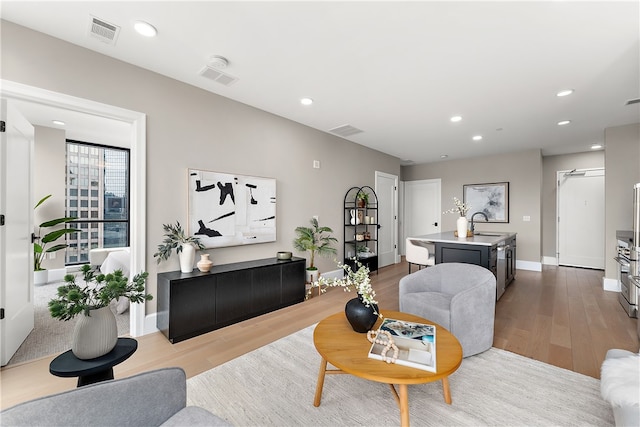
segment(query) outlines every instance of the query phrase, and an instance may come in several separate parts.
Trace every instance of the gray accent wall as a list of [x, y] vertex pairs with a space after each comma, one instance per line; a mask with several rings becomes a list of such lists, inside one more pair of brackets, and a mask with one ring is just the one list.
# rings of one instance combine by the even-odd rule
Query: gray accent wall
[[623, 126], [612, 127], [605, 130], [605, 218], [606, 222], [605, 239], [606, 244], [605, 257], [605, 277], [612, 279], [617, 279], [617, 264], [613, 259], [615, 255], [616, 237], [616, 230], [631, 230], [633, 213], [633, 184], [640, 182], [640, 124], [631, 124]]
[[[527, 151], [467, 159], [445, 161], [420, 165], [402, 166], [402, 181], [409, 181], [441, 178], [441, 202], [443, 211], [454, 207], [453, 196], [463, 200], [463, 185], [484, 183], [509, 182], [509, 223], [478, 224], [476, 229], [486, 231], [511, 231], [517, 233], [517, 261], [541, 262], [541, 219], [542, 157], [539, 149]], [[454, 231], [457, 214], [443, 214], [441, 231]], [[523, 216], [531, 216], [531, 221], [527, 222], [523, 221]]]
[[[343, 195], [350, 187], [368, 185], [375, 188], [375, 170], [400, 176], [399, 159], [283, 118], [77, 46], [9, 22], [1, 21], [1, 78], [24, 84], [144, 113], [147, 118], [147, 193], [146, 242], [133, 242], [146, 246], [146, 268], [149, 272], [148, 291], [156, 295], [156, 272], [180, 269], [176, 257], [157, 266], [153, 254], [162, 239], [162, 223], [186, 222], [188, 213], [187, 186], [187, 169], [191, 168], [274, 178], [277, 182], [277, 242], [209, 250], [213, 263], [218, 264], [273, 257], [280, 251], [291, 251], [295, 226], [307, 225], [313, 215], [318, 215], [321, 224], [333, 228], [335, 237], [339, 238], [337, 259], [342, 259]], [[331, 271], [337, 268], [333, 258], [319, 258], [317, 264], [321, 271]], [[156, 299], [147, 304], [147, 314], [156, 312]], [[313, 169], [313, 160], [320, 160], [321, 169]], [[293, 253], [305, 257], [305, 253]]]

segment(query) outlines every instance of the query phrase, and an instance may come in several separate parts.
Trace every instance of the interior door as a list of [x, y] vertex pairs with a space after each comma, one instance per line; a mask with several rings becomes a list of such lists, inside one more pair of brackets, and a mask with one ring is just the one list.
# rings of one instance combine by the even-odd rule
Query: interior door
[[604, 169], [593, 169], [558, 173], [558, 186], [557, 190], [558, 204], [558, 237], [557, 241], [558, 253], [558, 263], [562, 265], [604, 269], [605, 240]]
[[4, 367], [34, 327], [33, 280], [33, 256], [31, 238], [33, 230], [33, 207], [31, 170], [34, 139], [34, 128], [7, 100], [2, 98], [0, 111], [5, 130], [0, 133], [0, 212], [4, 217], [4, 225], [0, 225], [0, 305], [2, 312], [0, 323], [0, 364]]
[[378, 266], [379, 268], [396, 263], [398, 251], [397, 244], [397, 226], [398, 220], [397, 215], [398, 193], [398, 176], [376, 171], [375, 175], [376, 185], [375, 189], [378, 199], [378, 222], [379, 226], [378, 231]]
[[428, 234], [437, 233], [441, 231], [441, 179], [432, 179], [430, 180], [408, 181], [404, 183], [404, 235], [402, 240], [408, 237], [413, 237]]

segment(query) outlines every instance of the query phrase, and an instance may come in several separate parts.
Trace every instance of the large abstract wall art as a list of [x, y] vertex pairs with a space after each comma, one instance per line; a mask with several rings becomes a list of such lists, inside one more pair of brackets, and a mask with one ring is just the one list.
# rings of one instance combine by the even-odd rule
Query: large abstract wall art
[[[509, 182], [499, 182], [501, 183], [473, 184], [463, 185], [463, 202], [472, 208], [466, 213], [469, 220], [474, 212], [482, 212], [486, 214], [490, 223], [509, 223]], [[477, 220], [483, 221], [483, 217], [476, 217]]]
[[210, 248], [272, 242], [276, 240], [276, 180], [272, 178], [246, 176], [234, 174], [188, 169], [189, 194], [189, 219], [188, 230], [189, 234], [198, 237], [206, 247]]

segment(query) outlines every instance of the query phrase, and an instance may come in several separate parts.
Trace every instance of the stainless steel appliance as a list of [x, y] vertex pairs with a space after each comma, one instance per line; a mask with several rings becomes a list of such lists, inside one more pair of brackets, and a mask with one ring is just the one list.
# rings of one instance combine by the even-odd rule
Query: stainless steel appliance
[[633, 231], [618, 230], [616, 233], [617, 243], [617, 254], [615, 259], [618, 264], [618, 277], [621, 287], [621, 291], [619, 295], [619, 301], [627, 313], [631, 317], [637, 317], [638, 309], [638, 289], [630, 280], [631, 258], [633, 239]]

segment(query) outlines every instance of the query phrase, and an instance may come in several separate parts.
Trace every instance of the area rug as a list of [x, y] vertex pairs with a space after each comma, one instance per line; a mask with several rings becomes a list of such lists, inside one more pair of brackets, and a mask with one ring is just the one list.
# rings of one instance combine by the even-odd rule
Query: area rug
[[[202, 406], [236, 426], [395, 426], [400, 424], [399, 410], [388, 386], [347, 375], [328, 375], [325, 380], [321, 405], [314, 408], [313, 403], [320, 358], [313, 345], [312, 326], [189, 379], [187, 383], [188, 404]], [[441, 382], [409, 386], [410, 423], [415, 426], [602, 426], [614, 425], [613, 414], [608, 404], [600, 397], [599, 380], [498, 349], [493, 348], [484, 353], [464, 359], [462, 365], [450, 378], [452, 405], [444, 403]]]

